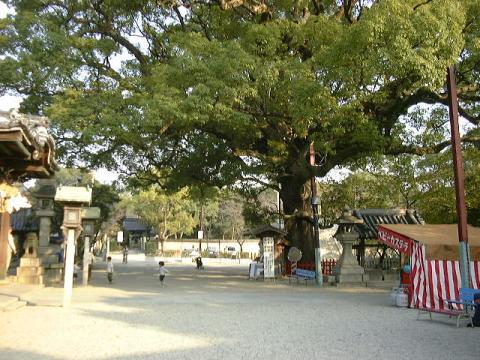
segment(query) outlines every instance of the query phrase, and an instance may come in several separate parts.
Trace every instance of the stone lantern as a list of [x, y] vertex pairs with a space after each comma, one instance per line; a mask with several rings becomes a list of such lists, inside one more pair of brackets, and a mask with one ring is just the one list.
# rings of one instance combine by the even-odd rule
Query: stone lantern
[[71, 302], [73, 283], [74, 256], [75, 252], [75, 243], [82, 230], [82, 206], [89, 205], [91, 201], [92, 191], [90, 188], [82, 187], [72, 187], [64, 186], [58, 188], [55, 196], [55, 200], [64, 204], [64, 212], [63, 229], [66, 236], [66, 251], [65, 262], [64, 285], [63, 307], [69, 306]]
[[39, 219], [39, 254], [42, 259], [42, 264], [58, 263], [58, 257], [55, 253], [53, 248], [49, 246], [50, 240], [52, 219], [55, 215], [54, 208], [54, 199], [56, 191], [56, 187], [55, 180], [39, 179], [41, 180], [37, 180], [38, 188], [34, 195], [37, 200], [36, 215]]
[[95, 226], [96, 220], [100, 218], [101, 213], [100, 208], [96, 207], [86, 207], [82, 209], [82, 223], [84, 244], [83, 265], [83, 269], [82, 284], [87, 286], [88, 282], [88, 268], [90, 257], [90, 252], [91, 240], [95, 234]]
[[343, 246], [342, 253], [338, 262], [333, 271], [337, 284], [361, 284], [366, 280], [366, 276], [364, 272], [364, 268], [359, 265], [356, 258], [353, 254], [352, 249], [353, 244], [358, 240], [358, 234], [355, 230], [355, 225], [363, 223], [363, 220], [359, 219], [352, 215], [351, 209], [346, 208], [338, 222], [339, 226], [337, 232], [334, 236]]

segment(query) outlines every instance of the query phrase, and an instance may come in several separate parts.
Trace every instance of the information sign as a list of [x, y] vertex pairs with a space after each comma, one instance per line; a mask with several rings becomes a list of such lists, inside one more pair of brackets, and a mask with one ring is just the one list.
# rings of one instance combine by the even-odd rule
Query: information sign
[[274, 273], [275, 268], [274, 259], [274, 239], [269, 237], [267, 237], [263, 239], [263, 246], [264, 268], [264, 278], [274, 278], [275, 274]]

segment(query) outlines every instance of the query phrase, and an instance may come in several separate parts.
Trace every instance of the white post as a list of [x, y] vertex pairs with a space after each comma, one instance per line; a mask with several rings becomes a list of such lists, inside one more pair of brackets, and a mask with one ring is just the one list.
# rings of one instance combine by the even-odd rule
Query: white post
[[74, 261], [75, 247], [75, 229], [70, 228], [66, 231], [68, 231], [66, 248], [65, 271], [64, 278], [64, 289], [63, 306], [66, 307], [70, 306], [71, 302], [72, 295], [73, 281]]
[[88, 286], [88, 269], [90, 261], [89, 251], [90, 245], [90, 236], [85, 236], [84, 239], [84, 245], [83, 264], [83, 268], [82, 285], [86, 286], [87, 284]]

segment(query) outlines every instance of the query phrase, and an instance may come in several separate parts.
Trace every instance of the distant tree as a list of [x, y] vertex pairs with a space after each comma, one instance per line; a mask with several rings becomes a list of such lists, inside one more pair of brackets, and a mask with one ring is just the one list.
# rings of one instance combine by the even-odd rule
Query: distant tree
[[251, 228], [260, 225], [283, 222], [285, 218], [285, 215], [282, 208], [279, 208], [279, 201], [278, 192], [267, 187], [254, 187], [256, 188], [242, 189], [239, 193], [243, 200], [243, 216], [247, 227]]
[[232, 240], [242, 239], [245, 228], [245, 223], [243, 213], [244, 199], [238, 194], [231, 191], [224, 191], [219, 199], [219, 208], [217, 220], [217, 230], [221, 235], [223, 239], [228, 238]]
[[189, 196], [188, 189], [184, 189], [175, 193], [169, 194], [158, 188], [151, 187], [150, 189], [142, 191], [129, 197], [123, 198], [123, 206], [130, 208], [138, 215], [142, 222], [155, 229], [159, 237], [159, 244], [158, 248], [163, 252], [163, 245], [166, 240], [173, 237], [182, 237], [184, 233], [191, 233], [197, 224], [197, 221], [194, 215], [194, 205]]

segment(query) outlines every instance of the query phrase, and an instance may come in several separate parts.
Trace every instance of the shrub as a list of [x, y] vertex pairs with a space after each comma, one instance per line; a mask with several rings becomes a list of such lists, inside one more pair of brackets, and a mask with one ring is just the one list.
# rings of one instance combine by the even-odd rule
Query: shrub
[[112, 240], [110, 240], [110, 243], [109, 250], [112, 252], [120, 251], [122, 248], [121, 244], [116, 241], [116, 239]]
[[158, 246], [158, 242], [154, 241], [147, 241], [145, 244], [145, 255], [150, 256], [155, 256], [157, 253]]
[[174, 257], [178, 256], [179, 252], [180, 251], [174, 250], [165, 250], [162, 254], [159, 249], [158, 254], [159, 255], [166, 257]]

